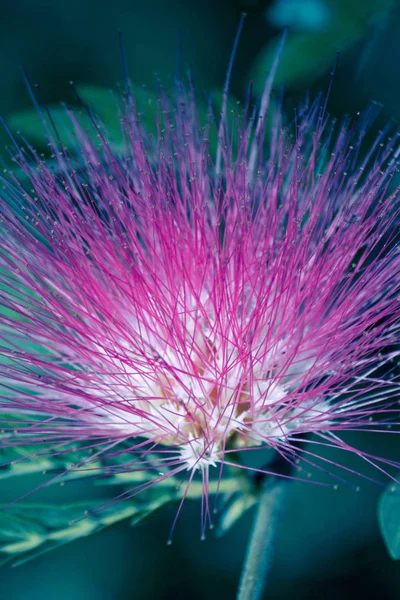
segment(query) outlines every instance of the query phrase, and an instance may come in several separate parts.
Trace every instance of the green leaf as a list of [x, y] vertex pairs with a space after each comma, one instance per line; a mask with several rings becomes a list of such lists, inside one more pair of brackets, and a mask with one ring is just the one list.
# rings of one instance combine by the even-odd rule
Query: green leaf
[[[123, 146], [123, 139], [120, 116], [121, 108], [121, 101], [117, 93], [102, 87], [89, 85], [83, 85], [78, 87], [79, 94], [84, 102], [90, 107], [106, 138], [118, 152]], [[17, 131], [34, 144], [44, 148], [48, 147], [48, 131], [54, 134], [52, 126], [47, 115], [39, 115], [36, 110], [32, 108], [11, 115], [8, 120], [10, 128], [13, 132]], [[155, 92], [144, 87], [132, 86], [139, 118], [147, 133], [157, 135], [157, 114], [159, 102], [159, 97]], [[50, 105], [49, 110], [56, 127], [64, 143], [68, 146], [69, 141], [73, 147], [73, 128], [66, 109], [57, 105]], [[76, 107], [72, 109], [78, 123], [94, 142], [98, 142], [98, 132], [83, 107]], [[223, 96], [221, 91], [214, 90], [211, 95], [213, 113], [218, 125], [221, 113]], [[207, 101], [197, 98], [197, 107], [199, 119], [201, 126], [206, 126], [209, 120]], [[240, 114], [240, 104], [234, 97], [229, 97], [227, 105], [227, 117], [231, 124], [234, 118]], [[215, 153], [217, 145], [217, 126], [213, 121], [209, 128], [209, 146], [211, 154]]]
[[[333, 30], [334, 31], [290, 34], [283, 49], [274, 81], [274, 85], [277, 90], [283, 83], [286, 88], [308, 85], [334, 65], [337, 50], [343, 51], [356, 41], [356, 37], [348, 36], [345, 32]], [[276, 38], [267, 44], [254, 61], [250, 73], [250, 77], [254, 82], [254, 89], [257, 95], [262, 94], [266, 78], [272, 66], [280, 39]]]
[[222, 536], [226, 534], [239, 519], [251, 508], [257, 503], [257, 497], [255, 494], [243, 493], [239, 493], [225, 506], [218, 524], [217, 533], [218, 536]]
[[[0, 511], [0, 554], [5, 562], [11, 561], [15, 566], [61, 545], [98, 532], [105, 528], [123, 520], [129, 520], [130, 525], [135, 525], [162, 507], [171, 502], [179, 502], [185, 494], [186, 499], [200, 499], [205, 491], [201, 480], [194, 480], [187, 491], [185, 481], [182, 482], [173, 477], [151, 484], [152, 476], [138, 472], [139, 477], [119, 481], [125, 484], [129, 483], [128, 491], [147, 479], [149, 487], [132, 498], [116, 502], [111, 499], [109, 504], [103, 505], [101, 509], [90, 508], [94, 501], [89, 501], [60, 506], [19, 502]], [[224, 478], [220, 483], [216, 480], [210, 481], [208, 493], [212, 495], [218, 493], [234, 500], [228, 504], [228, 513], [222, 515], [222, 526], [220, 534], [225, 532], [256, 500], [245, 486], [242, 490], [244, 478], [232, 476]], [[112, 477], [112, 484], [117, 483], [118, 479]]]
[[[69, 453], [67, 447], [64, 448], [65, 454], [55, 455], [50, 455], [47, 447], [36, 445], [31, 448], [27, 446], [23, 447], [18, 446], [2, 447], [0, 454], [0, 480], [23, 475], [28, 475], [42, 472], [45, 475], [61, 475], [55, 479], [55, 483], [59, 484], [64, 481], [72, 480], [92, 475], [97, 477], [104, 466], [100, 460], [94, 459], [89, 455], [73, 448]], [[12, 422], [13, 428], [18, 430], [23, 433], [23, 426], [19, 427], [19, 418], [23, 421], [27, 418], [23, 414], [19, 415], [10, 415], [10, 420], [6, 422], [6, 415], [2, 415], [2, 422], [9, 428]], [[29, 419], [33, 419], [32, 414]], [[3, 437], [7, 438], [7, 434]]]
[[108, 507], [100, 513], [88, 513], [87, 508], [90, 503], [79, 502], [74, 504], [61, 506], [29, 504], [21, 503], [7, 509], [7, 511], [0, 515], [0, 553], [3, 557], [3, 563], [10, 561], [15, 565], [20, 564], [54, 548], [97, 532], [112, 524], [125, 519], [132, 518], [139, 510], [137, 505], [132, 502], [123, 503]]
[[[121, 105], [117, 94], [103, 87], [87, 85], [78, 86], [78, 92], [83, 101], [90, 107], [96, 121], [106, 138], [116, 150], [122, 149], [122, 137], [120, 115]], [[11, 115], [8, 120], [10, 128], [13, 132], [19, 132], [32, 143], [46, 149], [48, 145], [48, 132], [54, 135], [53, 127], [47, 114], [40, 115], [34, 107]], [[145, 124], [155, 131], [156, 127], [157, 96], [153, 93], [136, 87], [134, 92], [138, 97], [138, 110]], [[63, 142], [68, 146], [68, 142], [73, 142], [73, 126], [67, 111], [64, 107], [57, 105], [49, 105], [49, 109], [52, 119]], [[94, 142], [99, 142], [99, 133], [84, 107], [71, 107], [77, 122]]]
[[[10, 128], [12, 132], [19, 133], [30, 142], [40, 146], [42, 148], [48, 148], [48, 131], [54, 136], [54, 132], [51, 122], [46, 114], [39, 115], [35, 108], [31, 108], [20, 112], [14, 113], [9, 117], [8, 122]], [[58, 105], [50, 105], [49, 108], [53, 121], [64, 143], [67, 144], [71, 137], [72, 125], [66, 109]], [[79, 124], [86, 129], [90, 126], [90, 121], [87, 115], [81, 110], [77, 109], [74, 113]]]
[[400, 484], [390, 484], [381, 495], [378, 507], [378, 518], [381, 531], [384, 540], [388, 551], [392, 559], [396, 560], [400, 559]]
[[[366, 39], [368, 51], [372, 48], [375, 41], [377, 32], [384, 31], [384, 27], [390, 18], [392, 9], [396, 6], [394, 0], [363, 0], [359, 2], [351, 2], [347, 0], [336, 0], [329, 3], [329, 19], [319, 30], [299, 31], [290, 30], [280, 60], [275, 80], [276, 87], [283, 83], [287, 88], [308, 85], [332, 66], [337, 52], [344, 52], [352, 47], [362, 38]], [[253, 63], [249, 78], [254, 80], [254, 88], [257, 94], [261, 94], [263, 89], [266, 76], [270, 69], [274, 59], [277, 46], [280, 41], [280, 35], [265, 46]]]

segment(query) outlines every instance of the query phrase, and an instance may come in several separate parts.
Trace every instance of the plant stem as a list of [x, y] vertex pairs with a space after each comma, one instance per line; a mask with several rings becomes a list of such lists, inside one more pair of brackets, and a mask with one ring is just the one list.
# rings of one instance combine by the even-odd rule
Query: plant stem
[[258, 505], [250, 537], [238, 592], [237, 600], [261, 600], [266, 584], [266, 580], [272, 564], [274, 546], [280, 515], [287, 486], [287, 482], [276, 477], [271, 477], [265, 481], [259, 498]]

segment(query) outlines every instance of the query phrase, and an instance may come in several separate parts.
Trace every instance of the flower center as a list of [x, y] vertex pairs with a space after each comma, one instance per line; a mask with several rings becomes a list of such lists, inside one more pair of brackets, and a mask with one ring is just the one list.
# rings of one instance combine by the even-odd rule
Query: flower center
[[197, 439], [189, 438], [187, 443], [181, 448], [180, 453], [182, 461], [186, 463], [187, 467], [187, 470], [196, 470], [201, 469], [202, 471], [209, 468], [210, 466], [215, 467], [217, 462], [219, 462], [219, 453], [216, 444], [212, 444], [207, 447], [203, 439], [195, 438]]

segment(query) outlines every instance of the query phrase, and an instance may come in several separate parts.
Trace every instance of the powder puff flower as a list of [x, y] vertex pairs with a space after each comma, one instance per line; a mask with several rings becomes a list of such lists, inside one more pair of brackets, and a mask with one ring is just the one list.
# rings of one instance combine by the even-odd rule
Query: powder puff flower
[[[328, 117], [320, 98], [296, 111], [293, 122], [285, 124], [279, 110], [275, 110], [271, 131], [264, 133], [271, 79], [255, 112], [248, 105], [228, 117], [225, 102], [219, 126], [211, 113], [205, 123], [199, 119], [194, 91], [177, 82], [172, 95], [160, 90], [152, 128], [140, 121], [140, 103], [129, 90], [116, 99], [124, 145], [116, 150], [92, 110], [88, 109], [92, 132], [82, 127], [73, 112], [67, 111], [71, 135], [49, 129], [49, 142], [56, 169], [27, 144], [16, 145], [15, 162], [23, 171], [23, 178], [7, 173], [2, 177], [1, 204], [1, 407], [7, 426], [2, 430], [3, 446], [44, 444], [53, 454], [62, 453], [67, 442], [97, 447], [99, 455], [126, 451], [126, 468], [161, 469], [168, 475], [187, 472], [191, 481], [196, 472], [208, 480], [209, 469], [235, 464], [238, 450], [271, 447], [291, 463], [306, 435], [314, 434], [319, 443], [354, 451], [380, 469], [396, 463], [351, 448], [339, 437], [342, 430], [380, 430], [398, 424], [399, 408], [395, 362], [398, 355], [400, 259], [397, 246], [399, 197], [396, 181], [399, 148], [398, 133], [384, 129], [369, 148], [363, 140], [375, 110], [338, 125]], [[218, 133], [218, 152], [210, 151], [209, 138]]]

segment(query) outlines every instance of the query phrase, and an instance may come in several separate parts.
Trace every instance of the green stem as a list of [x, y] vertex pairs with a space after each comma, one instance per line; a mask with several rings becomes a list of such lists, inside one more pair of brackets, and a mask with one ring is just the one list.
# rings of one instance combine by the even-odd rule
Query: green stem
[[274, 545], [284, 498], [286, 492], [287, 482], [275, 477], [266, 480], [258, 501], [258, 505], [248, 546], [237, 597], [237, 600], [261, 600], [266, 584], [266, 580], [272, 564]]

